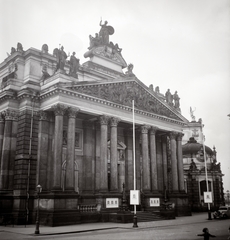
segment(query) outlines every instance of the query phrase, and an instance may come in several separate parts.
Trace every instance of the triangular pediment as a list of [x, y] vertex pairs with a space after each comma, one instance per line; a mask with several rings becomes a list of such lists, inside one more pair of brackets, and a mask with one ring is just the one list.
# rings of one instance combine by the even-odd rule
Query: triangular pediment
[[71, 89], [79, 93], [81, 93], [95, 97], [125, 106], [132, 107], [132, 100], [134, 100], [135, 105], [135, 109], [141, 110], [147, 112], [161, 116], [162, 116], [180, 121], [186, 121], [176, 110], [171, 107], [165, 102], [157, 97], [154, 92], [152, 92], [147, 89], [141, 84], [136, 80], [122, 80], [124, 81], [119, 81], [107, 83], [83, 84], [76, 85], [71, 87]]

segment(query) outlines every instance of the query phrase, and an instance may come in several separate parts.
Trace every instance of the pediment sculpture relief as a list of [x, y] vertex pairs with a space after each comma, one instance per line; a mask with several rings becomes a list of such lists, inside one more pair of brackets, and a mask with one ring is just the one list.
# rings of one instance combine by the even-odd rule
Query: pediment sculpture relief
[[96, 85], [86, 86], [72, 87], [75, 91], [96, 97], [110, 101], [116, 103], [132, 107], [132, 100], [136, 101], [135, 102], [135, 108], [141, 110], [175, 119], [180, 120], [180, 118], [165, 106], [156, 98], [148, 93], [134, 82], [127, 83], [118, 83], [112, 84]]

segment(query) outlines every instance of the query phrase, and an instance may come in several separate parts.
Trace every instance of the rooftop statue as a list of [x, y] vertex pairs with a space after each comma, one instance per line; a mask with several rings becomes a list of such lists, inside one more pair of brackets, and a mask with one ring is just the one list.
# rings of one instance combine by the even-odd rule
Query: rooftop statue
[[23, 48], [21, 43], [18, 42], [17, 45], [17, 51], [19, 51], [23, 52]]
[[57, 63], [57, 67], [56, 71], [57, 70], [59, 69], [64, 71], [64, 67], [66, 62], [67, 56], [67, 55], [64, 50], [64, 49], [63, 45], [60, 49], [56, 48], [53, 51], [53, 55], [57, 58], [58, 64]]
[[190, 115], [192, 119], [192, 121], [196, 121], [195, 118], [194, 114], [193, 114], [195, 110], [196, 109], [192, 110], [192, 107], [190, 107]]
[[133, 64], [129, 64], [127, 68], [128, 70], [128, 72], [127, 70], [125, 74], [130, 77], [132, 77], [136, 75], [134, 74], [133, 73], [133, 66], [134, 68]]
[[166, 102], [171, 106], [173, 106], [173, 101], [172, 103], [173, 99], [173, 96], [170, 91], [170, 90], [169, 88], [165, 94], [166, 100]]
[[101, 36], [100, 38], [98, 33], [95, 33], [95, 37], [94, 37], [91, 35], [89, 35], [90, 43], [90, 47], [87, 49], [92, 49], [94, 47], [99, 46], [102, 42]]
[[179, 108], [180, 106], [180, 101], [179, 103], [180, 99], [178, 95], [176, 90], [173, 96], [174, 102], [174, 106], [175, 108]]
[[108, 26], [107, 23], [109, 22], [105, 21], [103, 25], [102, 23], [102, 21], [101, 19], [100, 24], [101, 28], [99, 32], [99, 37], [101, 38], [102, 42], [102, 44], [109, 44], [109, 35], [112, 35], [114, 32], [114, 28], [112, 26]]
[[73, 77], [78, 78], [77, 72], [79, 68], [79, 59], [75, 57], [75, 53], [74, 51], [70, 58], [70, 70], [69, 75]]

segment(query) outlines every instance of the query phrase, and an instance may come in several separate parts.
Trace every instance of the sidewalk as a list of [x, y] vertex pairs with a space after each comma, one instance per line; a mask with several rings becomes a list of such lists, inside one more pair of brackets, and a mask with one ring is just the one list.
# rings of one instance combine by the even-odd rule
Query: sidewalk
[[[88, 223], [80, 224], [65, 226], [54, 227], [44, 226], [40, 225], [39, 230], [40, 228], [40, 235], [49, 235], [66, 234], [71, 233], [86, 232], [100, 230], [113, 229], [118, 228], [135, 229], [137, 228], [133, 228], [133, 223], [114, 223], [108, 222], [104, 223], [101, 222], [97, 223]], [[138, 229], [149, 228], [157, 228], [161, 227], [170, 226], [181, 225], [191, 223], [201, 223], [206, 222], [208, 217], [207, 213], [194, 213], [192, 216], [178, 217], [172, 220], [165, 220], [150, 222], [141, 222], [137, 223], [138, 225]], [[15, 225], [14, 228], [11, 224], [6, 226], [0, 226], [0, 232], [6, 232], [22, 234], [27, 235], [35, 235], [34, 233], [35, 229], [35, 225], [29, 225], [25, 227], [24, 225], [19, 225], [21, 226]]]

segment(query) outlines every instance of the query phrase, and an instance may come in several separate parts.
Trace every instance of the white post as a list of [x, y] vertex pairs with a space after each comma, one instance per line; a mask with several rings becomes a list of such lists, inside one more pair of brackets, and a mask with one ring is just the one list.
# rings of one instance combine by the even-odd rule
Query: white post
[[[205, 142], [204, 138], [203, 129], [203, 124], [201, 123], [202, 138], [203, 150], [204, 157], [205, 167], [206, 184], [207, 192], [209, 192], [208, 179], [207, 169], [207, 165], [206, 154], [204, 140]], [[210, 204], [209, 202], [208, 205], [208, 219], [211, 219]]]
[[[134, 190], [136, 190], [136, 170], [135, 155], [135, 126], [134, 111], [134, 100], [132, 100], [133, 116], [133, 163], [134, 179]], [[136, 214], [136, 205], [134, 205], [134, 214]]]

